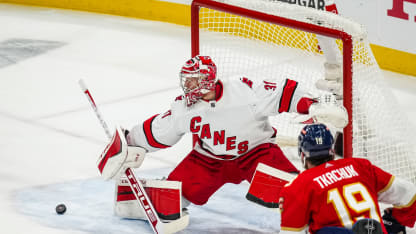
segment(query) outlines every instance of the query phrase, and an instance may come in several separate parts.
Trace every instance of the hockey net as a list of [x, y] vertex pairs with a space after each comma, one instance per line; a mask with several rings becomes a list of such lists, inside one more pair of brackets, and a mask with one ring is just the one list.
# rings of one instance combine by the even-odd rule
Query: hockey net
[[[398, 176], [416, 183], [416, 169], [415, 150], [410, 141], [411, 131], [408, 121], [397, 105], [394, 96], [384, 83], [381, 71], [373, 55], [366, 37], [366, 32], [362, 25], [332, 13], [270, 0], [194, 0], [192, 4], [192, 54], [210, 55], [218, 66], [218, 79], [227, 79], [236, 76], [242, 76], [255, 80], [276, 80], [289, 78], [300, 82], [299, 88], [306, 89], [314, 96], [319, 96], [324, 92], [315, 88], [315, 82], [324, 77], [324, 69], [325, 57], [318, 44], [317, 34], [334, 41], [343, 67], [343, 104], [348, 110], [350, 122], [344, 130], [344, 157], [366, 157], [374, 164]], [[303, 125], [295, 123], [293, 119], [295, 114], [281, 114], [271, 120], [278, 133], [278, 139], [284, 139], [282, 145], [296, 145], [297, 137]]]

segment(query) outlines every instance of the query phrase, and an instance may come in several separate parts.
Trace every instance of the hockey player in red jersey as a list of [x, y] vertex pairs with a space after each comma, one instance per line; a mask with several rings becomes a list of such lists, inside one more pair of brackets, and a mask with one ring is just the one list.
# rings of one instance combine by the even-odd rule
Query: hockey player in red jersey
[[[299, 137], [299, 154], [306, 170], [300, 174], [283, 188], [280, 193], [281, 223], [281, 233], [303, 233], [309, 227], [310, 233], [325, 233], [324, 230], [329, 230], [341, 227], [351, 230], [353, 226], [358, 220], [366, 218], [375, 220], [379, 222], [384, 233], [399, 233], [392, 230], [394, 225], [399, 226], [404, 225], [413, 228], [416, 218], [416, 185], [396, 177], [371, 164], [368, 160], [360, 158], [354, 158], [334, 160], [333, 137], [327, 127], [322, 124], [315, 124], [304, 127]], [[380, 213], [379, 202], [395, 205], [382, 217]]]
[[[286, 158], [281, 150], [275, 143], [276, 130], [270, 124], [268, 117], [284, 112], [296, 112], [307, 115], [316, 120], [328, 121], [343, 128], [347, 122], [347, 113], [342, 106], [317, 101], [313, 99], [300, 89], [296, 81], [287, 79], [279, 83], [268, 81], [254, 81], [244, 77], [237, 79], [219, 80], [216, 71], [216, 65], [209, 56], [196, 56], [185, 63], [180, 72], [180, 83], [184, 93], [173, 102], [170, 109], [164, 113], [155, 115], [131, 129], [126, 137], [129, 145], [144, 148], [147, 152], [151, 152], [169, 147], [178, 142], [185, 133], [193, 134], [194, 144], [193, 149], [168, 176], [167, 181], [180, 181], [182, 185], [182, 195], [186, 203], [190, 202], [197, 205], [204, 205], [211, 196], [226, 183], [233, 183], [238, 184], [245, 180], [250, 182], [259, 163], [288, 172], [298, 173], [297, 168]], [[115, 210], [118, 215], [131, 218], [136, 216], [126, 207], [118, 209], [117, 204]], [[129, 199], [116, 198], [117, 202], [125, 202]], [[120, 194], [126, 194], [126, 190], [121, 190]]]

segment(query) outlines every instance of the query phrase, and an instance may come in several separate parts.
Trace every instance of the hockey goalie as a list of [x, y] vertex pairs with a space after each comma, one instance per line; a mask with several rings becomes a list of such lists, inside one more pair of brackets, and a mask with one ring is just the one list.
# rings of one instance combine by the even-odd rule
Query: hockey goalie
[[[120, 129], [116, 132], [121, 143], [110, 142], [100, 159], [99, 168], [104, 178], [116, 180], [115, 207], [115, 214], [121, 217], [143, 219], [143, 212], [134, 205], [135, 198], [131, 195], [131, 190], [121, 172], [127, 167], [138, 168], [144, 159], [145, 154], [170, 147], [179, 141], [184, 134], [188, 133], [192, 134], [194, 142], [192, 151], [171, 171], [166, 180], [143, 181], [159, 216], [166, 221], [181, 218], [183, 209], [191, 203], [197, 205], [204, 205], [214, 193], [226, 183], [238, 184], [244, 181], [252, 182], [257, 166], [261, 164], [268, 168], [276, 169], [290, 173], [298, 173], [298, 169], [287, 159], [276, 143], [276, 130], [271, 125], [267, 117], [286, 112], [296, 112], [315, 122], [326, 122], [342, 129], [348, 122], [346, 110], [333, 99], [311, 97], [298, 87], [298, 82], [289, 78], [282, 81], [265, 80], [258, 82], [246, 77], [240, 77], [224, 80], [217, 78], [217, 66], [209, 56], [198, 55], [188, 60], [181, 68], [179, 78], [181, 87], [184, 93], [174, 100], [170, 109], [164, 113], [155, 115], [125, 132]], [[253, 185], [251, 200], [262, 199], [262, 194], [270, 188], [263, 187], [261, 182]], [[273, 170], [259, 169], [263, 174]], [[272, 199], [278, 199], [277, 193]]]

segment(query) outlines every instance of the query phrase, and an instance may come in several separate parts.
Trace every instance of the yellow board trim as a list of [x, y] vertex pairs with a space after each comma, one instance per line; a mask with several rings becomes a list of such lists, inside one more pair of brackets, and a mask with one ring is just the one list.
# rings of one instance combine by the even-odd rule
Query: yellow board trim
[[0, 2], [7, 3], [22, 4], [27, 5], [47, 7], [68, 9], [115, 15], [159, 21], [160, 21], [189, 26], [190, 24], [190, 5], [153, 0], [0, 0]]
[[377, 45], [371, 44], [372, 51], [379, 65], [382, 69], [389, 70], [409, 75], [416, 76], [416, 54], [409, 53], [389, 48]]
[[[190, 6], [188, 5], [163, 1], [151, 0], [0, 0], [0, 2], [57, 8], [85, 11], [138, 18], [165, 22], [188, 26], [190, 25]], [[383, 69], [414, 76], [416, 76], [416, 54], [401, 51], [377, 45], [371, 44], [372, 51], [380, 67]]]

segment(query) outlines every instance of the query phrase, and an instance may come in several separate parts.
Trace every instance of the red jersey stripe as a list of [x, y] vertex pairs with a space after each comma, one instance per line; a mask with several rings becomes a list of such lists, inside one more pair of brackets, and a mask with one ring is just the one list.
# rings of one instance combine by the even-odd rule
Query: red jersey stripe
[[149, 145], [155, 148], [167, 148], [171, 146], [167, 145], [166, 145], [159, 142], [155, 139], [152, 133], [152, 123], [154, 119], [159, 115], [157, 114], [148, 119], [149, 120], [144, 121], [143, 126], [144, 133], [146, 137], [146, 139]]
[[293, 96], [298, 84], [297, 82], [289, 79], [287, 79], [283, 88], [283, 92], [280, 100], [278, 112], [280, 113], [284, 112], [288, 112], [290, 108]]

